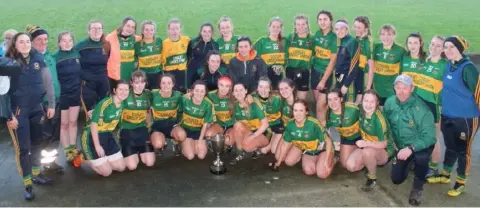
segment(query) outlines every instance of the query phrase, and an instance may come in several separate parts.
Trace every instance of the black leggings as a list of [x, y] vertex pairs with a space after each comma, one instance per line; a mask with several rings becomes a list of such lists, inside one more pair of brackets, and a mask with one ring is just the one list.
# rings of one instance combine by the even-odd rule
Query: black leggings
[[425, 178], [428, 172], [430, 156], [433, 150], [434, 145], [420, 151], [415, 152], [406, 160], [399, 160], [396, 155], [392, 163], [391, 179], [394, 184], [400, 184], [404, 182], [408, 176], [409, 171], [414, 163], [415, 164], [414, 169], [414, 173], [415, 175], [413, 183], [413, 188], [419, 190], [423, 190], [423, 186], [427, 180]]

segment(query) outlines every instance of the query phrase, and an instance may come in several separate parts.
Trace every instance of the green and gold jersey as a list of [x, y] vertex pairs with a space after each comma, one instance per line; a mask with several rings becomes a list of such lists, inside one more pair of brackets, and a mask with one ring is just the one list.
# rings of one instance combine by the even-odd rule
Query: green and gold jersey
[[180, 122], [180, 126], [186, 130], [197, 131], [201, 131], [204, 124], [210, 123], [214, 123], [216, 119], [215, 120], [215, 116], [214, 106], [208, 98], [204, 98], [200, 104], [201, 105], [197, 105], [193, 103], [193, 99], [188, 99], [182, 96], [182, 113], [183, 111], [182, 119]]
[[379, 97], [387, 98], [395, 94], [394, 91], [393, 86], [395, 78], [400, 74], [400, 64], [401, 60], [405, 53], [405, 49], [395, 43], [393, 44], [391, 48], [385, 49], [382, 43], [377, 43], [374, 48], [374, 68], [373, 89], [378, 93]]
[[167, 71], [178, 70], [185, 71], [187, 68], [187, 64], [188, 60], [187, 55], [187, 51], [190, 40], [187, 36], [180, 36], [179, 40], [174, 41], [169, 38], [163, 40], [162, 45], [162, 67], [163, 71]]
[[130, 80], [131, 74], [134, 70], [136, 58], [135, 60], [135, 48], [134, 46], [136, 42], [135, 40], [135, 36], [133, 35], [129, 36], [128, 38], [124, 38], [119, 35], [120, 53], [121, 68], [120, 72], [121, 80], [128, 81]]
[[129, 95], [125, 101], [123, 101], [123, 110], [121, 118], [120, 127], [122, 129], [134, 129], [140, 127], [147, 127], [146, 121], [148, 110], [151, 105], [151, 92], [145, 89], [140, 96], [133, 93], [133, 91], [130, 92]]
[[330, 110], [329, 109], [329, 114], [327, 124], [327, 128], [334, 127], [338, 131], [342, 139], [348, 140], [352, 140], [356, 139], [360, 137], [359, 120], [360, 112], [358, 106], [354, 105], [355, 104], [346, 103], [343, 111], [343, 115], [337, 114]]
[[332, 54], [336, 54], [338, 49], [338, 41], [339, 41], [335, 33], [331, 31], [324, 35], [322, 31], [320, 30], [315, 33], [315, 35], [313, 39], [314, 50], [313, 61], [313, 69], [321, 73], [325, 73], [327, 67], [330, 61]]
[[447, 61], [443, 58], [438, 61], [434, 63], [429, 58], [425, 63], [419, 71], [419, 72], [416, 76], [412, 76], [414, 81], [416, 94], [420, 97], [426, 101], [436, 104], [441, 104], [441, 92], [443, 88], [443, 76], [445, 72], [445, 68], [447, 63]]
[[280, 43], [278, 40], [276, 41], [271, 40], [271, 38], [267, 36], [265, 36], [260, 38], [256, 41], [254, 45], [254, 49], [256, 50], [258, 55], [263, 59], [267, 66], [276, 65], [285, 65], [286, 61], [285, 60], [285, 50], [286, 42], [285, 38], [283, 38], [282, 43], [282, 49], [280, 49]]
[[209, 92], [207, 96], [211, 101], [213, 104], [215, 112], [216, 120], [219, 125], [225, 128], [227, 127], [231, 127], [234, 125], [235, 121], [229, 109], [229, 97], [224, 98], [220, 98], [218, 95], [217, 90], [214, 90]]
[[360, 54], [359, 65], [360, 69], [361, 69], [365, 72], [363, 73], [368, 73], [369, 70], [368, 65], [368, 60], [373, 60], [373, 39], [370, 37], [372, 36], [366, 36], [360, 39], [357, 38], [358, 43], [361, 48]]
[[282, 121], [285, 127], [287, 124], [287, 122], [293, 118], [292, 106], [287, 103], [289, 102], [285, 99], [282, 99], [282, 110], [281, 108], [282, 116]]
[[387, 145], [386, 149], [390, 157], [394, 152], [394, 148], [389, 127], [387, 122], [383, 114], [380, 110], [376, 110], [372, 115], [370, 119], [361, 116], [359, 120], [360, 131], [363, 140], [373, 142], [383, 141], [387, 141]]
[[161, 96], [159, 89], [156, 89], [152, 91], [152, 110], [153, 120], [156, 121], [168, 120], [176, 122], [178, 118], [179, 112], [178, 114], [179, 107], [182, 103], [182, 99], [183, 95], [181, 92], [177, 91], [173, 91], [170, 97], [165, 98]]
[[254, 99], [254, 102], [250, 104], [248, 110], [244, 108], [241, 108], [239, 103], [238, 102], [235, 104], [234, 111], [234, 117], [236, 121], [239, 121], [246, 125], [247, 128], [252, 132], [257, 130], [261, 125], [261, 120], [262, 120], [267, 117], [266, 116], [261, 103], [256, 99]]
[[161, 71], [161, 63], [162, 55], [161, 57], [162, 47], [162, 39], [160, 38], [156, 38], [154, 42], [150, 43], [144, 43], [143, 41], [135, 43], [135, 53], [137, 57], [138, 61], [138, 68], [146, 73], [157, 73]]
[[266, 99], [262, 98], [258, 93], [255, 93], [251, 95], [261, 103], [263, 107], [269, 122], [269, 126], [271, 127], [276, 125], [281, 124], [282, 120], [281, 119], [281, 113], [282, 109], [281, 108], [282, 100], [280, 96], [278, 95], [273, 95]]
[[287, 63], [287, 67], [300, 68], [306, 70], [310, 69], [310, 64], [313, 52], [313, 45], [312, 40], [310, 34], [305, 37], [300, 37], [296, 34], [292, 34], [286, 39], [287, 59], [286, 57]]
[[222, 38], [221, 37], [216, 40], [216, 42], [218, 43], [219, 49], [219, 53], [220, 51], [222, 61], [227, 65], [231, 62], [229, 61], [236, 56], [237, 41], [239, 37], [235, 35], [233, 35], [230, 41], [226, 41]]
[[303, 124], [297, 124], [295, 120], [288, 121], [287, 125], [284, 132], [283, 137], [284, 141], [291, 143], [298, 148], [303, 151], [311, 152], [313, 153], [318, 152], [325, 148], [324, 146], [325, 140], [329, 138], [325, 130], [318, 120], [310, 116], [306, 118]]
[[97, 104], [93, 111], [92, 116], [90, 122], [87, 122], [87, 126], [91, 122], [97, 123], [98, 127], [97, 128], [99, 133], [109, 132], [113, 132], [116, 128], [120, 120], [122, 111], [123, 109], [123, 105], [119, 106], [121, 107], [116, 107], [112, 96], [107, 96], [109, 97], [106, 97]]

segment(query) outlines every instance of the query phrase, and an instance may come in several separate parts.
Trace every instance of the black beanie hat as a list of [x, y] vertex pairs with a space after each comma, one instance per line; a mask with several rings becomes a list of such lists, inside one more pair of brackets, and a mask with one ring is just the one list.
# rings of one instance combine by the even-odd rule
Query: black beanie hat
[[27, 25], [26, 28], [26, 32], [30, 34], [33, 41], [37, 36], [41, 35], [46, 34], [48, 35], [47, 31], [43, 29], [38, 26], [34, 25]]
[[467, 49], [468, 49], [468, 43], [463, 37], [459, 36], [451, 36], [446, 39], [445, 42], [449, 42], [453, 43], [454, 46], [458, 49], [461, 54]]

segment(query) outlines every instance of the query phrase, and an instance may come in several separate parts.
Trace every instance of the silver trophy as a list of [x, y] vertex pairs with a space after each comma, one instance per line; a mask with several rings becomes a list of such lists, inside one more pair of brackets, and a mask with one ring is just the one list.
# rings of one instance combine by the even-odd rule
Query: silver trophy
[[225, 143], [225, 136], [220, 134], [216, 134], [218, 135], [213, 136], [208, 139], [210, 141], [209, 144], [209, 149], [216, 155], [216, 159], [214, 160], [212, 166], [211, 164], [210, 169], [211, 173], [216, 174], [218, 175], [223, 174], [226, 172], [226, 168], [220, 158], [220, 154], [224, 152], [226, 148]]

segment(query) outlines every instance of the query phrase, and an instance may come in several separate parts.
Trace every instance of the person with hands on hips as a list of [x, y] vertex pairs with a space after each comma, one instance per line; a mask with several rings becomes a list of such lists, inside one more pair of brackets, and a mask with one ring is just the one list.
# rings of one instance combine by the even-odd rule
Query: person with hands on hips
[[409, 200], [410, 204], [416, 206], [420, 205], [423, 197], [423, 186], [426, 181], [426, 177], [429, 167], [430, 156], [436, 142], [436, 130], [433, 115], [428, 106], [414, 93], [413, 79], [409, 76], [404, 74], [397, 76], [394, 82], [395, 95], [388, 98], [385, 104], [384, 113], [390, 124], [395, 145], [398, 149], [398, 153], [392, 163], [391, 179], [394, 184], [401, 184], [406, 180], [410, 167], [414, 162], [414, 179], [412, 188], [410, 193]]

